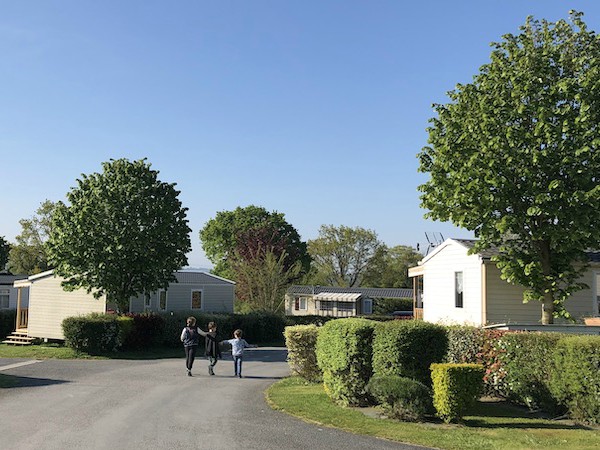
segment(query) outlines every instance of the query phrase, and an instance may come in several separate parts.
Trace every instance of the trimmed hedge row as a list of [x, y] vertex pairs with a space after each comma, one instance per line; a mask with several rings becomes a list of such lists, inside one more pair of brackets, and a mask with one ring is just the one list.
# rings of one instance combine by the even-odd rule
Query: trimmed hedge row
[[464, 414], [476, 401], [481, 395], [483, 388], [483, 379], [484, 367], [478, 364], [431, 364], [431, 375], [433, 382], [433, 404], [439, 417], [446, 422], [455, 421], [461, 419]]
[[[368, 379], [368, 358], [371, 354], [371, 369], [377, 377], [409, 377], [430, 386], [429, 364], [443, 362], [458, 364], [477, 364], [483, 366], [484, 393], [507, 398], [514, 402], [556, 414], [567, 412], [577, 421], [600, 424], [600, 336], [578, 336], [550, 333], [511, 332], [462, 326], [443, 327], [416, 321], [400, 321], [385, 323], [369, 324], [368, 329], [373, 328], [372, 347], [368, 346], [368, 335], [364, 337], [362, 328], [356, 329], [351, 324], [360, 319], [340, 319], [318, 329], [317, 348], [321, 339], [321, 350], [317, 352], [317, 364], [328, 374], [324, 375], [326, 391], [334, 401], [344, 404], [364, 404], [369, 400], [364, 386]], [[296, 346], [303, 348], [302, 371], [306, 373], [318, 373], [318, 367], [310, 367], [310, 339], [314, 340], [315, 329], [309, 334], [296, 333]], [[324, 330], [328, 337], [320, 338]]]
[[447, 336], [445, 327], [427, 322], [412, 320], [403, 320], [381, 323], [377, 324], [373, 341], [373, 372], [378, 375], [393, 375], [411, 378], [419, 381], [429, 386], [431, 385], [430, 371], [429, 367], [433, 363], [443, 361], [447, 352]]
[[358, 318], [349, 318], [327, 322], [319, 331], [316, 344], [316, 352], [318, 365], [323, 374], [323, 381], [325, 390], [330, 398], [341, 405], [365, 405], [367, 400], [366, 386], [372, 375], [371, 360], [372, 340], [376, 322]]
[[322, 374], [318, 366], [315, 349], [319, 328], [315, 325], [296, 325], [286, 327], [284, 333], [286, 346], [288, 351], [288, 355], [287, 359], [292, 373], [312, 382], [317, 382], [322, 380]]

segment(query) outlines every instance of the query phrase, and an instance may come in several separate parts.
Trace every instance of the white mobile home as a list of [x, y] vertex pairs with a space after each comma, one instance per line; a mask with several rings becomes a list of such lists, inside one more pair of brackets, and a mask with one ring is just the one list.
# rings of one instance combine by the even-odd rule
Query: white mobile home
[[[61, 288], [62, 278], [54, 275], [52, 270], [21, 280], [14, 281], [14, 286], [18, 289], [29, 289], [29, 300], [28, 317], [25, 324], [27, 336], [32, 337], [55, 339], [64, 339], [61, 323], [66, 317], [84, 315], [95, 312], [106, 313], [109, 306], [104, 295], [97, 299], [83, 289], [67, 292]], [[161, 290], [148, 296], [141, 296], [130, 300], [130, 312], [152, 311], [159, 312], [196, 310], [211, 312], [233, 312], [235, 282], [202, 272], [177, 271], [175, 275], [178, 282], [170, 283], [168, 290]]]
[[[419, 266], [409, 269], [409, 276], [413, 278], [415, 295], [415, 305], [417, 316], [421, 314], [423, 319], [430, 322], [468, 324], [479, 326], [501, 323], [539, 323], [541, 316], [541, 303], [536, 301], [523, 303], [523, 287], [513, 285], [501, 279], [499, 270], [490, 258], [495, 254], [494, 250], [469, 255], [468, 252], [477, 241], [461, 239], [447, 239], [419, 262]], [[592, 254], [591, 266], [582, 279], [590, 288], [576, 292], [565, 302], [566, 309], [577, 319], [598, 314], [598, 299], [600, 284], [600, 263]]]

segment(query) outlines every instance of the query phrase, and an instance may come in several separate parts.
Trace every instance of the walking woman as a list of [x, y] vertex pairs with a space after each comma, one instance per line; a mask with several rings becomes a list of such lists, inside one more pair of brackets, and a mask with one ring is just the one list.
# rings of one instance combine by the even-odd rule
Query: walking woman
[[196, 324], [196, 317], [188, 317], [186, 321], [186, 327], [182, 331], [180, 340], [183, 342], [186, 356], [186, 361], [187, 375], [192, 376], [191, 372], [195, 358], [196, 353], [198, 346], [200, 336], [197, 329]]

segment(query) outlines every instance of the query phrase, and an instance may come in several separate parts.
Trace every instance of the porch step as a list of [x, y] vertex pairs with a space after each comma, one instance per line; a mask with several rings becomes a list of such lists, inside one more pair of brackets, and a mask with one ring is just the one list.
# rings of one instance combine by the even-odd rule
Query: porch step
[[1, 342], [4, 344], [15, 345], [31, 345], [34, 340], [34, 338], [28, 336], [26, 331], [14, 331], [11, 335], [7, 336], [7, 338]]

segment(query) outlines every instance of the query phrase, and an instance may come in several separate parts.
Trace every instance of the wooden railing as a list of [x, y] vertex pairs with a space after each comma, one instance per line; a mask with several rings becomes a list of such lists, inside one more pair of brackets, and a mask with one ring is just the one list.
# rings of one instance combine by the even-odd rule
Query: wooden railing
[[414, 308], [414, 319], [419, 320], [423, 320], [423, 308]]
[[21, 308], [18, 315], [17, 320], [16, 328], [17, 330], [22, 329], [26, 329], [28, 326], [28, 308]]

